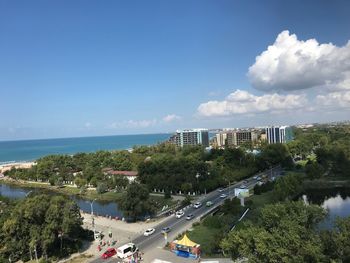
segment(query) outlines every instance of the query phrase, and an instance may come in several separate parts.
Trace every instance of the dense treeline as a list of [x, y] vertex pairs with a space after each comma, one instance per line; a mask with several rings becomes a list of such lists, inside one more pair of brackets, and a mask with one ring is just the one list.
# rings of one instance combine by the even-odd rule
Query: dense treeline
[[261, 211], [259, 218], [259, 222], [254, 224], [248, 223], [242, 228], [229, 234], [221, 243], [222, 248], [233, 258], [244, 257], [248, 258], [250, 262], [337, 262], [350, 262], [350, 217], [343, 219], [337, 219], [334, 230], [321, 231], [316, 228], [317, 225], [325, 216], [327, 212], [320, 207], [315, 205], [306, 205], [301, 202], [285, 202], [265, 206]]
[[260, 148], [261, 153], [256, 155], [241, 148], [214, 149], [208, 153], [203, 147], [185, 147], [181, 149], [169, 144], [161, 144], [156, 146], [146, 147], [148, 146], [134, 147], [133, 152], [123, 151], [99, 151], [95, 153], [79, 153], [72, 156], [66, 155], [50, 155], [37, 160], [37, 164], [30, 169], [13, 169], [5, 174], [13, 178], [25, 180], [44, 181], [58, 186], [75, 183], [78, 187], [95, 186], [101, 192], [116, 188], [126, 188], [128, 181], [118, 176], [110, 176], [104, 172], [104, 168], [110, 168], [116, 170], [139, 170], [139, 181], [147, 186], [149, 190], [158, 189], [168, 193], [181, 191], [183, 193], [203, 192], [212, 190], [218, 187], [250, 176], [258, 171], [266, 169], [277, 164], [281, 164], [288, 167], [293, 165], [288, 149], [284, 144], [264, 145]]
[[261, 207], [256, 207], [252, 212], [255, 216], [242, 225], [235, 231], [228, 234], [221, 242], [221, 248], [233, 258], [243, 257], [252, 262], [350, 262], [350, 217], [336, 220], [334, 228], [330, 230], [321, 230], [316, 226], [327, 216], [327, 211], [316, 205], [308, 205], [300, 201], [292, 201], [306, 189], [311, 180], [321, 178], [325, 181], [335, 179], [350, 179], [350, 126], [346, 125], [332, 126], [321, 125], [307, 129], [295, 129], [295, 140], [287, 144], [290, 153], [296, 161], [298, 172], [290, 172], [273, 182], [255, 188], [258, 194], [266, 193], [261, 202], [271, 203]]
[[72, 253], [78, 251], [81, 244], [81, 240], [87, 237], [87, 233], [82, 227], [82, 219], [80, 212], [76, 203], [70, 199], [62, 196], [54, 195], [35, 195], [13, 203], [4, 200], [1, 204], [6, 207], [0, 215], [0, 261], [5, 259], [14, 262], [20, 259], [25, 261], [35, 257], [61, 257]]
[[[295, 129], [296, 140], [288, 143], [288, 147], [292, 156], [297, 159], [308, 160], [305, 167], [307, 175], [310, 179], [314, 179], [322, 177], [350, 177], [350, 125], [339, 125], [335, 126], [322, 125], [306, 129]], [[312, 159], [309, 155], [316, 157]]]

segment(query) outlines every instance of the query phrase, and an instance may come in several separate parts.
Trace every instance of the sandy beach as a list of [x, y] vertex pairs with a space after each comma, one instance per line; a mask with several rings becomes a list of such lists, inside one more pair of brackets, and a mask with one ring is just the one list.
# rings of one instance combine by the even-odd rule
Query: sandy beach
[[34, 165], [36, 165], [36, 162], [16, 162], [14, 163], [9, 163], [1, 164], [0, 167], [0, 173], [3, 173], [7, 171], [12, 169], [13, 168], [17, 168], [28, 169], [32, 167]]

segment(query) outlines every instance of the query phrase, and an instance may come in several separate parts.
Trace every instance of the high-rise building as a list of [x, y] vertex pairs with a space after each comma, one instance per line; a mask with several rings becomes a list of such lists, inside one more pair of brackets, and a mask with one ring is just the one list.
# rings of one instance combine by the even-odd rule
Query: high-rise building
[[289, 126], [272, 126], [266, 128], [266, 132], [267, 140], [269, 144], [276, 143], [285, 143], [290, 141], [293, 140], [293, 132], [291, 127]]
[[177, 130], [175, 134], [170, 138], [170, 141], [180, 147], [182, 147], [186, 145], [193, 145], [191, 146], [198, 145], [202, 145], [206, 147], [210, 146], [209, 145], [209, 133], [207, 129], [191, 129], [189, 130]]
[[225, 132], [219, 132], [221, 133], [217, 133], [216, 136], [216, 142], [218, 147], [222, 147], [226, 145], [227, 143], [227, 133]]
[[255, 131], [245, 130], [229, 130], [216, 134], [217, 141], [217, 145], [218, 147], [229, 146], [239, 146], [246, 142], [252, 142], [257, 141], [258, 137], [257, 133]]

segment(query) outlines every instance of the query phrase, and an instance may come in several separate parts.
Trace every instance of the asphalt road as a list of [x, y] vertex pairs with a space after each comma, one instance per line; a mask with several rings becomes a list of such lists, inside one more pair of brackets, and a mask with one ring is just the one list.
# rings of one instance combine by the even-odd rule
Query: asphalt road
[[[277, 178], [281, 175], [281, 171], [282, 171], [280, 167], [274, 167], [274, 168], [255, 175], [255, 176], [245, 180], [232, 185], [226, 188], [221, 191], [216, 190], [209, 193], [201, 200], [202, 206], [196, 209], [192, 205], [184, 209], [185, 215], [180, 218], [176, 218], [175, 215], [170, 215], [169, 218], [155, 227], [155, 231], [152, 235], [148, 236], [141, 235], [131, 241], [136, 244], [140, 251], [146, 251], [148, 248], [153, 247], [157, 244], [164, 242], [164, 236], [161, 232], [164, 227], [170, 227], [173, 236], [174, 232], [178, 234], [184, 231], [183, 226], [189, 223], [189, 221], [195, 221], [205, 214], [214, 209], [223, 203], [225, 199], [229, 198], [234, 196], [234, 188], [241, 187], [239, 186], [244, 185], [248, 188], [252, 188], [259, 182], [253, 178], [257, 176], [260, 177], [265, 176], [269, 179], [273, 178]], [[104, 260], [99, 258], [90, 262], [96, 263], [103, 262], [115, 262], [116, 259], [111, 258]], [[194, 218], [190, 220], [186, 220], [186, 216], [190, 214], [194, 214]], [[205, 205], [207, 201], [211, 201], [213, 205], [209, 207]], [[226, 193], [227, 197], [223, 198], [219, 196]]]

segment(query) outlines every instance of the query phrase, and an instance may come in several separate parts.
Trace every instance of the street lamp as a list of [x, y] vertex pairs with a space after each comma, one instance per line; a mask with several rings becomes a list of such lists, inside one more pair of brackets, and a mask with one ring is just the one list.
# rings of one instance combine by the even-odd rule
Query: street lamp
[[199, 172], [197, 172], [196, 176], [198, 187], [198, 191], [199, 189], [199, 181], [198, 180], [200, 176], [201, 176]]
[[95, 200], [90, 201], [91, 209], [92, 225], [92, 226], [94, 234], [94, 239], [96, 239], [96, 238], [95, 231], [96, 233], [95, 228], [94, 216], [93, 211], [93, 205], [94, 201], [98, 200], [97, 199], [93, 199]]

